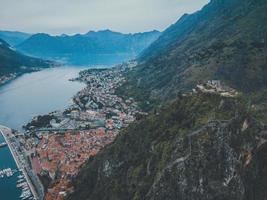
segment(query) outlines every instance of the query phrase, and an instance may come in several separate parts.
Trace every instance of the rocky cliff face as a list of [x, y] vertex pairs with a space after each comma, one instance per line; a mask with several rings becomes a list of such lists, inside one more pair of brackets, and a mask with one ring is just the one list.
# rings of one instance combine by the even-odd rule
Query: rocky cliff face
[[75, 182], [75, 192], [68, 198], [73, 200], [82, 199], [144, 199], [148, 200], [173, 199], [206, 199], [234, 199], [238, 200], [253, 199], [264, 199], [267, 194], [265, 188], [267, 184], [265, 180], [267, 161], [266, 157], [267, 149], [266, 139], [267, 135], [266, 128], [255, 121], [246, 110], [246, 105], [239, 100], [227, 99], [212, 95], [194, 95], [189, 97], [180, 97], [178, 101], [131, 126], [120, 135], [115, 142], [89, 161], [78, 176]]
[[[261, 145], [266, 146], [260, 142], [264, 139], [256, 138], [263, 133], [264, 129], [262, 129], [252, 122], [246, 130], [242, 131], [242, 124], [244, 119], [234, 119], [226, 122], [219, 121], [210, 123], [192, 135], [188, 135], [187, 140], [189, 144], [189, 152], [182, 157], [178, 157], [168, 164], [158, 176], [144, 199], [158, 200], [163, 199], [224, 199], [234, 199], [238, 200], [251, 199], [264, 199], [267, 192], [262, 188], [267, 186], [262, 183], [262, 173], [265, 169], [266, 159], [259, 160], [257, 157], [267, 153], [266, 150], [261, 149]], [[260, 187], [251, 187], [253, 183]], [[258, 129], [256, 134], [255, 132], [254, 128]]]

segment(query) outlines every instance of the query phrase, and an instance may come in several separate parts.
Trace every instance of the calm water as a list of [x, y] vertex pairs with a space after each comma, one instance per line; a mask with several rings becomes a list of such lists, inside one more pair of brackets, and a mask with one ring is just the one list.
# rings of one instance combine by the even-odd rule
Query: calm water
[[[62, 109], [69, 105], [72, 96], [84, 87], [84, 85], [80, 83], [67, 81], [71, 78], [77, 77], [78, 73], [83, 68], [63, 67], [57, 68], [49, 69], [24, 75], [4, 86], [0, 87], [0, 124], [20, 130], [23, 125], [31, 120], [34, 116], [48, 113], [55, 110]], [[16, 188], [17, 174], [12, 177], [0, 179], [0, 200], [19, 200], [20, 190]], [[3, 148], [0, 148], [0, 169], [9, 168], [15, 169], [16, 165], [7, 146]], [[0, 143], [5, 141], [0, 133]]]
[[79, 71], [83, 69], [80, 68], [63, 67], [59, 68], [48, 69], [38, 72], [23, 75], [17, 79], [6, 85], [0, 88], [0, 124], [7, 126], [12, 128], [19, 129], [26, 123], [30, 121], [34, 116], [42, 114], [46, 114], [50, 112], [58, 109], [62, 109], [68, 105], [69, 105], [72, 96], [77, 92], [82, 89], [84, 85], [80, 83], [76, 82], [72, 82], [68, 81], [69, 79], [77, 76]]
[[[3, 200], [18, 200], [21, 192], [17, 187], [16, 189], [16, 183], [18, 174], [15, 174], [15, 175], [9, 178], [0, 178], [0, 199]], [[8, 147], [7, 146], [3, 148], [0, 148], [0, 169], [10, 168], [13, 169], [17, 169], [17, 167], [10, 152]], [[0, 133], [0, 143], [4, 142], [4, 139]]]

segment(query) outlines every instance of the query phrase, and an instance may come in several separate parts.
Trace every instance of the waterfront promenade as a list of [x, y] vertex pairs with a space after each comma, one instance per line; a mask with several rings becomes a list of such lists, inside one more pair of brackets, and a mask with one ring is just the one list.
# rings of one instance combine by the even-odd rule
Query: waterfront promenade
[[8, 137], [7, 134], [12, 134], [11, 129], [7, 127], [0, 125], [0, 132], [4, 138], [8, 146], [16, 164], [19, 170], [21, 170], [24, 175], [25, 178], [30, 188], [31, 192], [36, 200], [39, 200], [39, 198], [31, 181], [24, 167], [23, 163], [20, 162], [19, 156], [16, 150], [13, 146]]

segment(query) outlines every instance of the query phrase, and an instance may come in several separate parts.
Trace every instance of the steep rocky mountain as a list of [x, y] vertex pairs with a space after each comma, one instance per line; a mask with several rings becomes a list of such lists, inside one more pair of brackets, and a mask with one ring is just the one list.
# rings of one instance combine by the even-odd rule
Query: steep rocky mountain
[[[266, 94], [267, 74], [267, 47], [266, 43], [267, 37], [267, 1], [263, 0], [213, 0], [201, 10], [191, 15], [185, 15], [169, 28], [147, 49], [142, 53], [139, 59], [140, 65], [128, 75], [129, 83], [125, 87], [146, 90], [149, 97], [162, 100], [173, 99], [180, 90], [189, 89], [197, 83], [213, 79], [218, 79], [222, 80], [232, 87], [247, 93], [252, 93], [256, 90]], [[131, 91], [125, 89], [123, 91]]]
[[32, 35], [27, 33], [22, 32], [12, 31], [0, 31], [0, 38], [8, 43], [12, 46], [15, 46], [21, 43], [27, 39]]
[[[105, 200], [121, 199], [150, 200], [173, 200], [177, 199], [192, 200], [222, 200], [226, 199], [237, 200], [262, 200], [266, 199], [267, 175], [267, 138], [266, 115], [262, 115], [262, 106], [266, 105], [267, 63], [266, 41], [267, 37], [267, 0], [212, 0], [202, 10], [190, 15], [185, 15], [175, 24], [168, 29], [146, 50], [139, 56], [139, 65], [125, 73], [127, 81], [117, 92], [122, 96], [131, 96], [143, 103], [143, 107], [151, 111], [149, 115], [140, 119], [126, 129], [122, 130], [116, 140], [94, 157], [90, 158], [74, 181], [74, 192], [67, 198], [71, 200], [83, 199], [88, 200], [98, 199]], [[205, 82], [212, 79], [218, 79], [241, 92], [239, 97], [228, 98], [215, 94], [193, 93], [183, 93], [192, 89], [198, 82]], [[164, 106], [154, 107], [159, 103]]]
[[90, 159], [75, 180], [75, 192], [68, 198], [72, 200], [81, 199], [85, 200], [102, 199], [111, 200], [116, 199], [157, 200], [166, 199], [170, 200], [179, 199], [201, 199], [205, 200], [222, 199], [243, 200], [248, 199], [263, 200], [267, 194], [265, 189], [267, 185], [266, 178], [266, 168], [267, 164], [266, 155], [266, 147], [267, 129], [252, 118], [243, 100], [239, 99], [224, 98], [214, 95], [198, 94], [180, 98], [170, 105], [139, 121], [120, 133], [116, 141], [95, 157]]
[[47, 34], [36, 34], [16, 47], [20, 51], [29, 55], [49, 59], [55, 59], [70, 64], [80, 65], [93, 64], [114, 64], [122, 62], [126, 60], [132, 59], [157, 39], [161, 32], [156, 31], [133, 34], [124, 34], [107, 30], [97, 32], [91, 31], [83, 35], [79, 34], [72, 36], [63, 35], [59, 36], [51, 36]]
[[27, 72], [41, 68], [49, 67], [53, 64], [52, 62], [39, 59], [30, 57], [23, 55], [12, 48], [10, 46], [8, 43], [1, 39], [0, 40], [0, 75], [5, 75], [11, 73], [20, 73]]

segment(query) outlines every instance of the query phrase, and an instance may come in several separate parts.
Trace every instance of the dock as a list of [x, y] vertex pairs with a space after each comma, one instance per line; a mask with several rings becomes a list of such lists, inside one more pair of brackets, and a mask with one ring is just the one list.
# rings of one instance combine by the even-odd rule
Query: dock
[[0, 125], [0, 132], [4, 138], [8, 146], [11, 153], [16, 164], [18, 169], [21, 170], [26, 180], [28, 185], [30, 188], [32, 194], [36, 200], [39, 200], [39, 198], [31, 181], [22, 163], [20, 163], [20, 161], [18, 157], [17, 153], [13, 146], [11, 144], [7, 136], [6, 135], [5, 131], [11, 133], [11, 129], [7, 127]]

